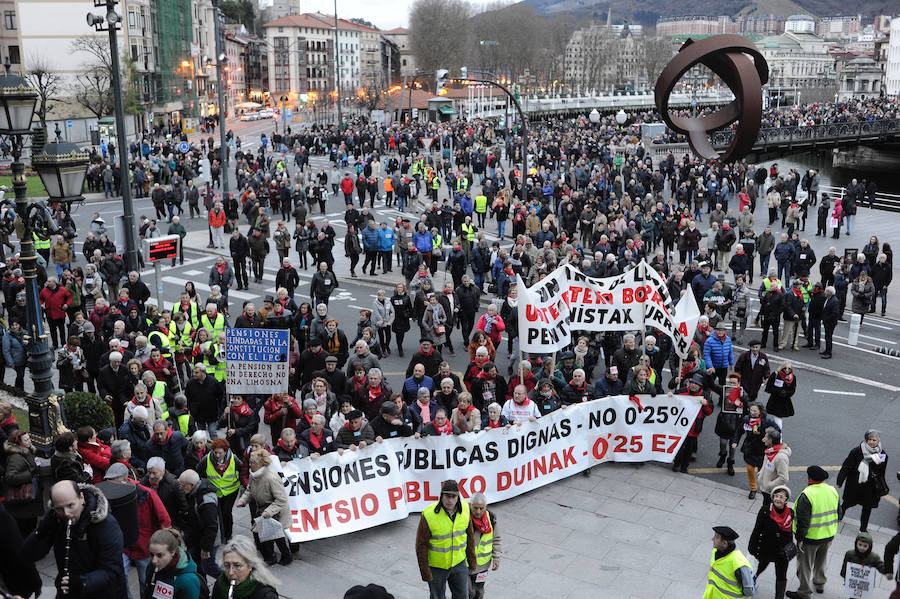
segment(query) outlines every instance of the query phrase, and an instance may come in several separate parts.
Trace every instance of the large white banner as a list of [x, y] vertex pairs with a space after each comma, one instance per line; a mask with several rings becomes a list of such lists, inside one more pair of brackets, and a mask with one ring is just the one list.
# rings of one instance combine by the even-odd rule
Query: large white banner
[[642, 396], [639, 404], [623, 395], [568, 406], [530, 423], [455, 436], [388, 439], [359, 450], [291, 461], [281, 470], [292, 511], [292, 527], [287, 531], [292, 541], [299, 542], [344, 534], [404, 518], [438, 500], [442, 480], [457, 479], [463, 500], [480, 491], [492, 502], [501, 501], [570, 476], [606, 461], [639, 462], [651, 461], [672, 462], [699, 410], [698, 397], [661, 395], [654, 398]]
[[518, 303], [525, 308], [518, 311], [520, 347], [523, 352], [545, 354], [567, 347], [573, 342], [572, 331], [639, 331], [643, 325], [654, 327], [672, 339], [675, 352], [682, 358], [687, 355], [700, 313], [692, 292], [685, 293], [676, 306], [662, 277], [643, 261], [636, 268], [617, 276], [606, 278], [590, 278], [571, 265], [565, 263], [528, 289], [517, 275]]

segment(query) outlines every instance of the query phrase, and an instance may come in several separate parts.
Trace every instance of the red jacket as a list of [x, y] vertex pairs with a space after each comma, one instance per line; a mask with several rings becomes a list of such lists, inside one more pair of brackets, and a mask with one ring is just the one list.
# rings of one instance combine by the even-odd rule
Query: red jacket
[[346, 194], [351, 194], [354, 189], [354, 183], [352, 179], [346, 176], [340, 183], [341, 191]]
[[264, 404], [264, 423], [271, 425], [271, 432], [273, 440], [279, 440], [282, 429], [287, 428], [296, 429], [297, 420], [302, 414], [302, 410], [294, 397], [287, 396], [289, 401], [287, 414], [285, 414], [282, 427], [282, 415], [279, 411], [284, 404], [283, 395], [277, 394], [269, 398]]
[[40, 292], [39, 296], [41, 303], [48, 318], [53, 319], [64, 319], [67, 315], [66, 310], [72, 303], [72, 297], [68, 290], [58, 284], [56, 289], [52, 290], [48, 287], [44, 287]]
[[124, 549], [124, 553], [132, 560], [149, 558], [149, 542], [153, 533], [162, 528], [168, 528], [172, 526], [171, 519], [163, 503], [155, 491], [133, 481], [129, 481], [135, 483], [137, 490], [137, 511], [139, 536], [137, 541]]
[[111, 451], [110, 447], [98, 441], [97, 445], [79, 442], [78, 446], [78, 450], [86, 464], [90, 465], [93, 471], [92, 483], [95, 484], [102, 481], [105, 473], [110, 464], [111, 456]]
[[213, 228], [219, 228], [224, 227], [226, 222], [227, 217], [224, 210], [217, 213], [215, 210], [211, 210], [208, 215], [208, 219], [209, 225]]

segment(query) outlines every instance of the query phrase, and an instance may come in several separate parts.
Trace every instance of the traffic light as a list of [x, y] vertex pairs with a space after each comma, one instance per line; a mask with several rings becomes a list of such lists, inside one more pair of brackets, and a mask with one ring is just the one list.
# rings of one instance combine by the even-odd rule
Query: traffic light
[[461, 78], [464, 80], [468, 79], [467, 78], [467, 67], [463, 66], [465, 67], [461, 67]]
[[447, 93], [446, 86], [449, 82], [449, 73], [447, 69], [436, 69], [436, 84], [435, 91], [436, 95], [444, 95]]

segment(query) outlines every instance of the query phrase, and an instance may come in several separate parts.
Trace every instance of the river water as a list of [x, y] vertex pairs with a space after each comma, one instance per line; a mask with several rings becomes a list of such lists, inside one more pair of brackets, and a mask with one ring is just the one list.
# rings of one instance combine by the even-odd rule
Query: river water
[[831, 149], [817, 151], [809, 151], [792, 154], [763, 162], [767, 169], [774, 163], [778, 164], [779, 172], [786, 173], [789, 169], [794, 168], [802, 174], [809, 169], [815, 169], [819, 172], [821, 185], [825, 186], [846, 187], [854, 177], [858, 180], [875, 181], [879, 192], [900, 195], [900, 179], [895, 172], [841, 168], [832, 167], [832, 154]]

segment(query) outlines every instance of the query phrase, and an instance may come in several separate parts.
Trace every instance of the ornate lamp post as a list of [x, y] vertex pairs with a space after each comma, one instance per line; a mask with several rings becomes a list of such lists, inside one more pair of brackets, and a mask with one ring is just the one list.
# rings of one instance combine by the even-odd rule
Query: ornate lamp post
[[[49, 398], [53, 389], [51, 364], [52, 358], [40, 308], [37, 280], [37, 255], [34, 242], [36, 238], [45, 240], [60, 231], [44, 200], [28, 200], [26, 193], [27, 184], [21, 157], [24, 136], [32, 135], [31, 124], [38, 94], [22, 77], [10, 74], [8, 57], [5, 62], [6, 74], [0, 78], [0, 135], [10, 136], [13, 160], [11, 165], [14, 202], [7, 199], [0, 201], [0, 208], [6, 207], [16, 212], [16, 229], [20, 242], [20, 259], [25, 279], [26, 303], [26, 319], [24, 337], [29, 357], [29, 366], [34, 385], [34, 392], [26, 398], [31, 436], [40, 455], [49, 455], [52, 445], [52, 429], [49, 412]], [[46, 144], [40, 154], [33, 156], [33, 163], [50, 191], [51, 201], [69, 203], [80, 198], [88, 160], [87, 154], [78, 152], [74, 145], [58, 141]]]

